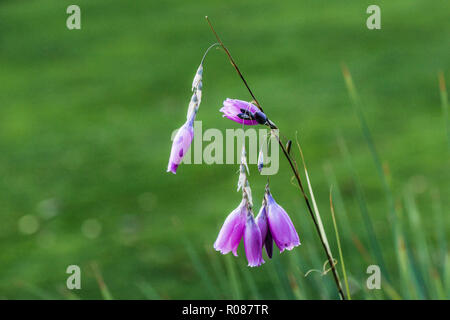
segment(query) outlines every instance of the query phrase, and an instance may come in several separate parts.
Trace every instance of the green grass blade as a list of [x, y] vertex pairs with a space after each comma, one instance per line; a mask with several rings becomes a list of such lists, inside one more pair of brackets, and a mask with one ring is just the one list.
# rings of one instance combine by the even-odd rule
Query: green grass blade
[[[210, 275], [205, 266], [205, 264], [201, 259], [198, 254], [191, 242], [182, 232], [178, 232], [185, 247], [187, 253], [191, 261], [194, 268], [199, 276], [204, 287], [210, 297], [217, 298], [217, 290], [215, 290], [212, 279]], [[172, 217], [172, 222], [175, 228], [178, 229], [180, 228], [180, 223], [176, 217]]]
[[450, 125], [448, 101], [448, 94], [446, 88], [445, 80], [443, 72], [439, 72], [438, 76], [439, 80], [439, 87], [440, 91], [441, 103], [442, 111], [446, 129], [447, 136], [448, 148], [450, 148]]
[[405, 195], [406, 211], [408, 215], [409, 220], [413, 237], [411, 237], [417, 250], [418, 263], [416, 265], [417, 273], [418, 271], [423, 279], [424, 286], [427, 290], [428, 298], [432, 298], [433, 294], [431, 289], [431, 280], [429, 274], [429, 270], [431, 270], [430, 261], [430, 256], [426, 238], [422, 226], [421, 218], [413, 196], [410, 191], [407, 191]]
[[294, 294], [291, 289], [291, 288], [287, 274], [287, 270], [283, 264], [281, 262], [281, 256], [277, 255], [273, 255], [271, 263], [272, 262], [276, 272], [278, 279], [278, 283], [280, 284], [280, 288], [285, 292], [285, 296], [289, 299], [293, 299], [295, 298]]
[[220, 289], [220, 293], [219, 295], [224, 299], [227, 292], [230, 292], [230, 287], [225, 270], [222, 263], [220, 262], [224, 259], [219, 259], [219, 256], [216, 251], [211, 250], [209, 246], [206, 249], [207, 255], [209, 256], [212, 269], [215, 279], [217, 279]]
[[349, 288], [347, 275], [342, 250], [338, 229], [336, 221], [335, 215], [332, 198], [332, 192], [330, 189], [330, 205], [333, 223], [334, 228], [335, 230], [336, 240], [337, 242], [339, 255], [341, 263], [341, 267], [344, 279], [344, 283], [346, 288], [347, 294], [347, 299], [351, 301], [351, 296]]
[[289, 256], [290, 260], [290, 266], [288, 276], [291, 288], [294, 295], [296, 299], [301, 300], [305, 299], [310, 296], [310, 286], [305, 282], [304, 274], [299, 267], [305, 264], [303, 259], [300, 255], [299, 250], [293, 250], [292, 254]]
[[335, 199], [332, 203], [336, 206], [337, 210], [340, 214], [340, 221], [338, 224], [339, 228], [343, 230], [343, 238], [347, 237], [350, 239], [353, 233], [351, 225], [347, 211], [345, 207], [342, 195], [336, 175], [330, 162], [327, 162], [324, 166], [325, 175], [327, 179], [328, 185], [333, 186], [333, 199]]
[[299, 287], [298, 282], [293, 273], [288, 273], [289, 282], [294, 296], [296, 300], [301, 300], [305, 299]]
[[310, 196], [311, 201], [313, 206], [313, 210], [319, 230], [322, 239], [326, 250], [328, 255], [331, 259], [330, 263], [334, 264], [329, 267], [336, 271], [336, 276], [337, 280], [336, 280], [339, 291], [339, 296], [343, 295], [341, 285], [340, 283], [338, 270], [335, 267], [334, 263], [334, 259], [330, 248], [328, 240], [322, 221], [321, 217], [315, 198], [312, 186], [310, 180], [306, 164], [300, 144], [296, 136], [296, 141], [302, 161], [305, 175]]
[[450, 299], [450, 253], [447, 253], [445, 261], [445, 266], [446, 266], [445, 270], [444, 279], [444, 283], [446, 295], [447, 300], [448, 299]]
[[26, 291], [40, 299], [45, 300], [56, 300], [59, 298], [56, 296], [52, 293], [46, 290], [40, 288], [30, 283], [29, 283], [25, 285], [24, 286]]
[[160, 295], [157, 292], [148, 282], [144, 281], [139, 281], [136, 285], [139, 289], [146, 299], [151, 300], [157, 300], [161, 299]]
[[444, 216], [441, 204], [439, 192], [438, 190], [433, 190], [431, 196], [432, 206], [433, 214], [434, 212], [435, 231], [437, 235], [437, 240], [439, 248], [438, 262], [443, 262], [441, 267], [437, 269], [440, 273], [442, 278], [444, 277], [446, 265], [445, 263], [447, 252], [447, 244], [445, 228], [446, 225], [444, 220]]
[[[338, 142], [339, 146], [344, 157], [346, 161], [347, 165], [352, 177], [353, 183], [355, 188], [356, 196], [365, 228], [366, 229], [370, 248], [373, 254], [377, 264], [379, 264], [383, 274], [387, 281], [390, 281], [389, 273], [384, 259], [378, 239], [376, 235], [370, 215], [368, 209], [363, 190], [356, 173], [353, 165], [350, 153], [343, 137], [339, 137]], [[395, 219], [393, 219], [394, 225], [395, 223]]]
[[183, 242], [185, 245], [187, 252], [194, 267], [200, 277], [205, 288], [210, 296], [211, 297], [217, 298], [217, 290], [214, 289], [213, 282], [203, 262], [200, 258], [197, 252], [192, 245], [190, 241], [186, 238], [184, 238]]
[[242, 298], [242, 290], [240, 286], [237, 274], [235, 268], [235, 261], [234, 263], [233, 258], [230, 254], [226, 254], [228, 255], [225, 255], [225, 262], [228, 275], [230, 283], [231, 293], [232, 299], [237, 300], [243, 299]]
[[394, 231], [396, 254], [398, 269], [400, 279], [401, 291], [403, 298], [408, 299], [417, 299], [417, 293], [412, 280], [413, 274], [406, 249], [404, 228], [403, 227], [402, 211], [400, 209], [396, 211], [398, 215], [396, 222], [394, 226], [395, 231]]
[[113, 298], [105, 282], [104, 281], [97, 263], [93, 262], [91, 265], [93, 271], [99, 287], [101, 292], [101, 294], [104, 300], [112, 300]]
[[431, 277], [436, 293], [436, 299], [443, 300], [447, 299], [446, 298], [445, 290], [443, 285], [444, 285], [439, 273], [436, 268], [432, 268], [431, 273]]
[[252, 272], [253, 269], [244, 265], [245, 264], [239, 264], [240, 270], [246, 285], [249, 290], [251, 296], [250, 299], [261, 299], [261, 297], [255, 282]]
[[[273, 263], [271, 263], [266, 266], [268, 267], [266, 270], [271, 281], [273, 285], [273, 288], [275, 292], [277, 300], [278, 299], [283, 300], [287, 300], [288, 298], [286, 291], [280, 278], [276, 268]], [[275, 254], [274, 254], [272, 258], [272, 260], [277, 258]]]
[[[307, 246], [303, 246], [302, 250], [294, 250], [296, 260], [296, 268], [303, 279], [305, 286], [308, 286], [311, 295], [323, 299], [330, 299], [335, 297], [335, 286], [331, 281], [324, 281], [323, 277], [317, 277], [312, 274], [309, 276], [305, 277], [305, 274], [312, 269], [322, 269], [323, 261], [319, 255], [321, 249], [317, 243], [312, 243]], [[314, 237], [313, 230], [314, 226], [311, 220], [304, 215], [297, 213], [297, 219], [300, 225], [304, 226], [301, 234], [301, 238], [306, 239], [310, 239]], [[300, 270], [300, 265], [306, 269]]]
[[391, 222], [394, 222], [395, 218], [395, 207], [393, 195], [387, 178], [383, 169], [382, 162], [378, 153], [368, 125], [362, 110], [358, 95], [355, 88], [351, 75], [347, 67], [344, 65], [342, 66], [343, 74], [348, 92], [349, 92], [350, 99], [352, 102], [353, 108], [358, 118], [364, 137], [369, 148], [379, 176], [382, 183], [389, 209]]

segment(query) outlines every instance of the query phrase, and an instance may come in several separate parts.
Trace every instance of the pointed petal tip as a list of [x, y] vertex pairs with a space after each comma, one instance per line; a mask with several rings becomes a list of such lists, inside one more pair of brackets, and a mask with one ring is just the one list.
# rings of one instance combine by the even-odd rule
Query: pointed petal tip
[[301, 244], [302, 243], [298, 242], [282, 248], [281, 250], [280, 248], [280, 253], [281, 253], [286, 250], [290, 251], [293, 250], [293, 249]]
[[250, 263], [249, 262], [248, 267], [252, 267], [252, 268], [261, 266], [261, 265], [265, 263], [265, 261], [263, 260], [258, 263]]
[[222, 249], [215, 246], [214, 245], [214, 249], [224, 255], [230, 252], [231, 251], [227, 251]]
[[169, 167], [166, 172], [170, 172], [174, 174], [176, 174], [176, 169], [171, 168]]

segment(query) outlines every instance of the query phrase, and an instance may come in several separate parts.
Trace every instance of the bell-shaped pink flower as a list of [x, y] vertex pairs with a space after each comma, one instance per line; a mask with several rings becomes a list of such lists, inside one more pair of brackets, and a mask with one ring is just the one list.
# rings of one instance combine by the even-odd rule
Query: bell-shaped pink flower
[[219, 110], [224, 114], [223, 116], [238, 123], [246, 125], [250, 125], [267, 124], [268, 120], [265, 114], [260, 111], [256, 106], [249, 102], [244, 101], [235, 99], [227, 99], [223, 103], [223, 107]]
[[246, 255], [248, 262], [248, 266], [253, 267], [259, 266], [264, 263], [262, 256], [262, 241], [260, 229], [256, 223], [252, 213], [248, 212], [245, 226], [244, 235], [244, 246]]
[[177, 169], [187, 151], [188, 151], [193, 139], [194, 133], [193, 125], [195, 114], [193, 114], [190, 120], [187, 120], [185, 124], [179, 129], [173, 141], [172, 146], [171, 152], [169, 160], [167, 172], [171, 172], [174, 174], [176, 174]]
[[267, 218], [269, 229], [275, 243], [282, 253], [285, 249], [291, 250], [300, 244], [299, 238], [294, 226], [290, 218], [286, 212], [281, 206], [276, 203], [271, 194], [269, 190], [266, 190], [265, 196], [267, 204]]
[[214, 248], [224, 254], [231, 252], [237, 257], [237, 249], [241, 240], [243, 236], [246, 223], [246, 218], [248, 210], [247, 205], [247, 201], [244, 197], [239, 206], [229, 214], [224, 223], [214, 244]]
[[265, 201], [263, 201], [263, 204], [255, 220], [261, 232], [262, 246], [266, 248], [266, 252], [269, 258], [272, 258], [273, 248], [273, 239], [270, 230], [268, 222], [267, 212], [266, 208]]

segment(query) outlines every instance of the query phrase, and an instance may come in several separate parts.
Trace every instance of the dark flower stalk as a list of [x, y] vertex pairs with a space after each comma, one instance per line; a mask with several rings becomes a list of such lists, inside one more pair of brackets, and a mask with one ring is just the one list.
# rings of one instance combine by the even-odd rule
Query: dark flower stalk
[[[308, 197], [305, 192], [299, 173], [295, 164], [295, 162], [287, 151], [280, 137], [272, 130], [282, 150], [284, 155], [288, 161], [306, 203], [307, 207], [316, 229], [318, 235], [326, 255], [328, 262], [331, 267], [331, 269], [336, 286], [341, 299], [346, 300], [344, 295], [330, 250], [320, 228], [319, 224], [314, 213]], [[264, 112], [262, 108], [232, 57], [230, 53], [217, 34], [207, 16], [206, 19], [210, 27], [218, 42], [227, 55], [230, 62], [243, 82], [260, 112], [264, 114]], [[278, 129], [276, 125], [267, 118], [266, 124], [272, 129]], [[267, 251], [267, 244], [265, 241], [266, 249]], [[246, 118], [241, 120], [247, 120]], [[271, 248], [270, 250], [270, 256], [271, 254]]]

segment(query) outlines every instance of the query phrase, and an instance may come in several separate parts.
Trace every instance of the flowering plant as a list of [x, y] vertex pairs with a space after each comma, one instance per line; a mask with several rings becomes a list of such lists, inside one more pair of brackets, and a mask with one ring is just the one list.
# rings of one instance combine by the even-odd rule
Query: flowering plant
[[[267, 183], [260, 210], [255, 219], [253, 212], [253, 201], [248, 176], [249, 172], [244, 143], [242, 151], [237, 191], [242, 190], [242, 201], [227, 217], [214, 244], [214, 248], [223, 254], [231, 252], [236, 256], [238, 247], [242, 238], [249, 267], [261, 266], [264, 262], [262, 254], [264, 247], [268, 257], [271, 258], [273, 253], [273, 241], [278, 248], [280, 253], [300, 245], [299, 236], [288, 214], [274, 199]], [[288, 161], [306, 204], [329, 263], [341, 299], [345, 299], [335, 267], [335, 261], [332, 255], [315, 202], [305, 164], [304, 167], [311, 199], [306, 194], [295, 159], [290, 154], [291, 140], [285, 146], [280, 137], [277, 126], [266, 115], [235, 62], [230, 53], [217, 34], [207, 16], [206, 18], [208, 23], [218, 42], [210, 46], [206, 51], [198, 68], [192, 84], [193, 94], [188, 109], [186, 122], [178, 131], [173, 141], [167, 171], [175, 174], [193, 139], [193, 124], [201, 102], [203, 67], [204, 59], [211, 48], [217, 46], [222, 48], [252, 97], [251, 102], [228, 98], [223, 102], [223, 106], [220, 110], [225, 117], [244, 126], [264, 125], [269, 127], [272, 135], [276, 138], [283, 153]], [[263, 167], [263, 155], [261, 151], [258, 157], [258, 171]], [[301, 156], [303, 161], [303, 156], [300, 145], [297, 141]]]

